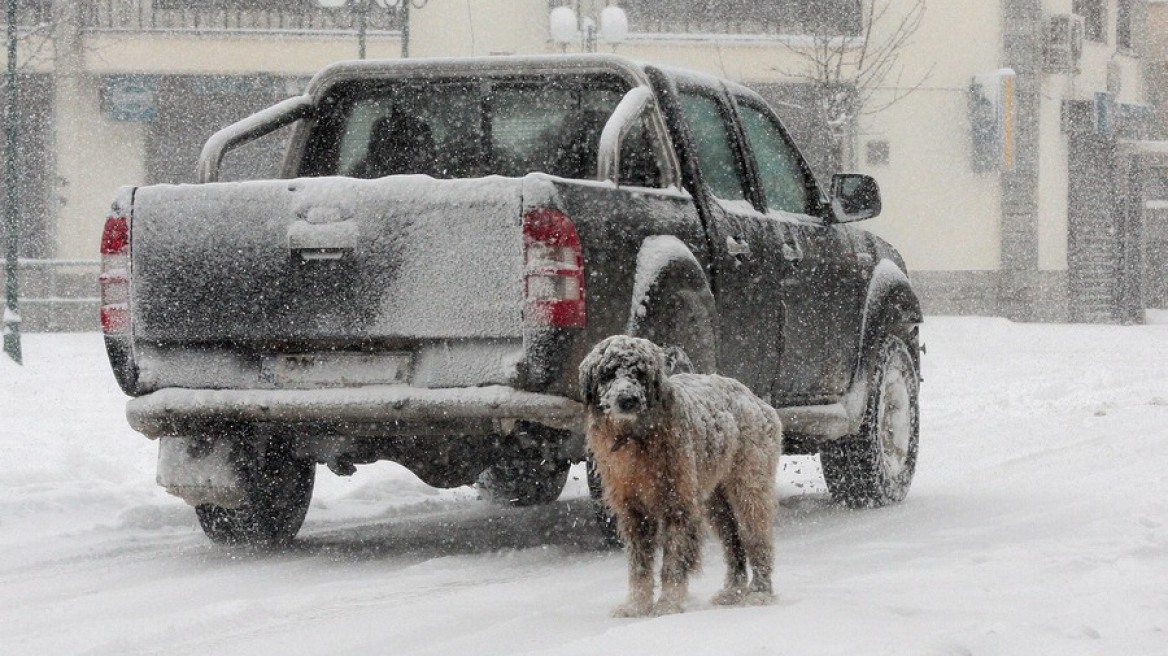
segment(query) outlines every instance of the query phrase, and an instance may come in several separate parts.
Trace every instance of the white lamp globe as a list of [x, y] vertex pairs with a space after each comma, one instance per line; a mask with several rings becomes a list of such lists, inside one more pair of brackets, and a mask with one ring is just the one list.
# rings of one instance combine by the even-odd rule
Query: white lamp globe
[[579, 33], [578, 23], [575, 12], [569, 7], [562, 6], [551, 10], [549, 17], [549, 23], [551, 38], [556, 44], [567, 44], [577, 40]]
[[619, 44], [624, 42], [628, 36], [629, 28], [629, 22], [626, 14], [621, 8], [614, 6], [608, 6], [603, 9], [600, 18], [600, 33], [602, 38], [607, 42], [613, 44]]

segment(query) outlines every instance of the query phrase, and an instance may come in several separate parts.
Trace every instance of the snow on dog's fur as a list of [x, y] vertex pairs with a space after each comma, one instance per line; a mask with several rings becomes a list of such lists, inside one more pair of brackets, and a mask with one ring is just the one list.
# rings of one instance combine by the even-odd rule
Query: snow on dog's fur
[[[725, 586], [713, 599], [715, 604], [768, 603], [773, 597], [773, 521], [776, 506], [775, 475], [781, 448], [781, 425], [777, 412], [737, 380], [716, 375], [668, 374], [665, 351], [646, 339], [615, 335], [600, 342], [579, 366], [580, 383], [587, 407], [587, 442], [601, 479], [605, 501], [616, 516], [618, 530], [627, 547], [629, 570], [629, 600], [613, 611], [618, 617], [680, 612], [687, 595], [688, 576], [700, 567], [703, 515], [708, 519], [723, 544], [727, 567]], [[654, 560], [658, 548], [662, 551], [660, 599], [654, 605]], [[754, 576], [748, 579], [748, 562]]]

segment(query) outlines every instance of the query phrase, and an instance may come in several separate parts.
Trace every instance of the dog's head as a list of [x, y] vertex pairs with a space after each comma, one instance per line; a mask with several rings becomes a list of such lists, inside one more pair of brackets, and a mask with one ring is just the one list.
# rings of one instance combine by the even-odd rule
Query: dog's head
[[617, 334], [598, 343], [582, 362], [579, 369], [580, 386], [589, 409], [619, 423], [635, 424], [661, 404], [667, 383], [667, 357], [664, 350], [648, 340]]

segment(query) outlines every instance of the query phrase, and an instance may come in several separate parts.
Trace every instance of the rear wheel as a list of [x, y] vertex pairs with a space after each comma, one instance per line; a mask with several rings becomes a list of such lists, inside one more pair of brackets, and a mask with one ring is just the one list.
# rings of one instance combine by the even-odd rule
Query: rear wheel
[[279, 439], [271, 439], [262, 450], [246, 445], [241, 445], [237, 463], [246, 489], [244, 502], [236, 508], [227, 508], [212, 504], [201, 504], [196, 507], [196, 513], [204, 533], [214, 542], [221, 544], [238, 544], [265, 547], [273, 547], [285, 545], [292, 540], [302, 525], [310, 503], [315, 477], [315, 465], [314, 461], [295, 458], [290, 443]]
[[620, 538], [615, 515], [605, 502], [603, 498], [603, 486], [593, 460], [589, 458], [587, 462], [587, 481], [590, 497], [592, 501], [594, 515], [603, 537], [605, 544], [611, 546], [619, 546], [623, 543]]
[[540, 505], [550, 503], [558, 498], [566, 485], [570, 463], [556, 454], [564, 437], [557, 434], [562, 432], [532, 424], [520, 424], [512, 435], [504, 457], [498, 462], [491, 465], [477, 477], [476, 487], [485, 499], [502, 505], [523, 506]]
[[860, 434], [833, 440], [824, 445], [820, 455], [825, 480], [834, 500], [853, 508], [882, 506], [902, 501], [907, 494], [915, 471], [919, 439], [919, 378], [915, 361], [904, 338], [888, 334], [880, 343], [870, 370], [867, 405]]

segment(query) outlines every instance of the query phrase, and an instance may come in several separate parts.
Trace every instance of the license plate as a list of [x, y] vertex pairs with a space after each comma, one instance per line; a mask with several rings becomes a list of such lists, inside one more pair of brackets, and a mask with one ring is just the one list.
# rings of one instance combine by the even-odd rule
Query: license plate
[[310, 354], [281, 354], [268, 356], [263, 360], [262, 373], [264, 380], [285, 387], [332, 387], [408, 383], [411, 359], [409, 353], [314, 353]]

